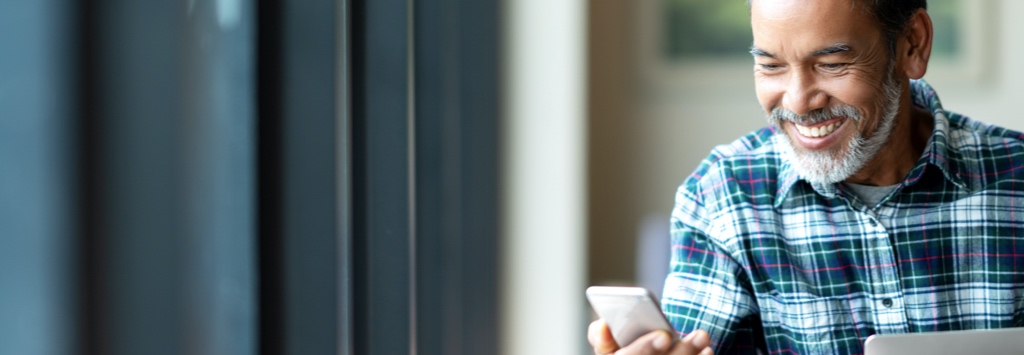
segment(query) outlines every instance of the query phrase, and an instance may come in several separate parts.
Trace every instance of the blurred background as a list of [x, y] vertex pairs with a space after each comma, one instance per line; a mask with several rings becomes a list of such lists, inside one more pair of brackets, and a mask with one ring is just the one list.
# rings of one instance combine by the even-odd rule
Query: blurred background
[[[747, 7], [744, 0], [185, 0], [142, 2], [127, 0], [37, 0], [0, 3], [0, 354], [590, 354], [584, 334], [592, 316], [582, 292], [588, 285], [642, 285], [659, 293], [668, 265], [668, 220], [676, 188], [715, 145], [727, 143], [766, 124], [754, 96]], [[1016, 130], [1024, 130], [1014, 106], [1024, 87], [1024, 67], [1014, 65], [1024, 46], [1011, 35], [1024, 30], [1012, 15], [1024, 12], [1024, 3], [1006, 0], [933, 0], [928, 2], [936, 30], [934, 54], [926, 79], [935, 87], [947, 109]]]

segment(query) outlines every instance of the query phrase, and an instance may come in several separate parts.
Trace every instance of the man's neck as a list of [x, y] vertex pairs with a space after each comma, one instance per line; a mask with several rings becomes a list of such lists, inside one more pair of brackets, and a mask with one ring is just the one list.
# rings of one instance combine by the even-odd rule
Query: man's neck
[[[901, 110], [895, 119], [893, 132], [883, 148], [860, 170], [845, 181], [851, 183], [872, 186], [889, 186], [898, 184], [914, 166], [919, 158], [923, 153], [934, 128], [934, 119], [931, 112], [910, 104], [908, 109]], [[909, 96], [903, 101], [909, 104]]]

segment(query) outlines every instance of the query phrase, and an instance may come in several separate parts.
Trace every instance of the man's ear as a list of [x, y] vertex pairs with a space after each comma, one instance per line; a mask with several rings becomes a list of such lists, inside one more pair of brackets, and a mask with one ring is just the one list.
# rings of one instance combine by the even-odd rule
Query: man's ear
[[919, 79], [925, 75], [931, 53], [933, 37], [933, 30], [931, 18], [924, 9], [918, 9], [912, 16], [906, 28], [897, 42], [897, 56], [899, 57], [902, 68], [906, 76], [911, 79]]

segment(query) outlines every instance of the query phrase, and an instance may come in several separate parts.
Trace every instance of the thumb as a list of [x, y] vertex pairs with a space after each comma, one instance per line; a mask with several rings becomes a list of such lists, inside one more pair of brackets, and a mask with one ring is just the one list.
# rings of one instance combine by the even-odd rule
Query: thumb
[[615, 341], [607, 324], [603, 319], [600, 319], [591, 323], [588, 330], [588, 339], [596, 354], [610, 354], [619, 349], [618, 345]]

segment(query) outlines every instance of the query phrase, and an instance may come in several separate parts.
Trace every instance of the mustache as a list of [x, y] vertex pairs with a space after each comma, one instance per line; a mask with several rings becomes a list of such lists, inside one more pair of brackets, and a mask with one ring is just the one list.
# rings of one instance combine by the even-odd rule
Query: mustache
[[790, 110], [780, 107], [772, 109], [767, 118], [772, 123], [776, 123], [784, 121], [790, 121], [797, 124], [804, 125], [811, 125], [842, 117], [851, 118], [855, 120], [860, 120], [861, 116], [860, 111], [851, 105], [839, 105], [828, 108], [816, 109], [804, 115], [797, 114]]

